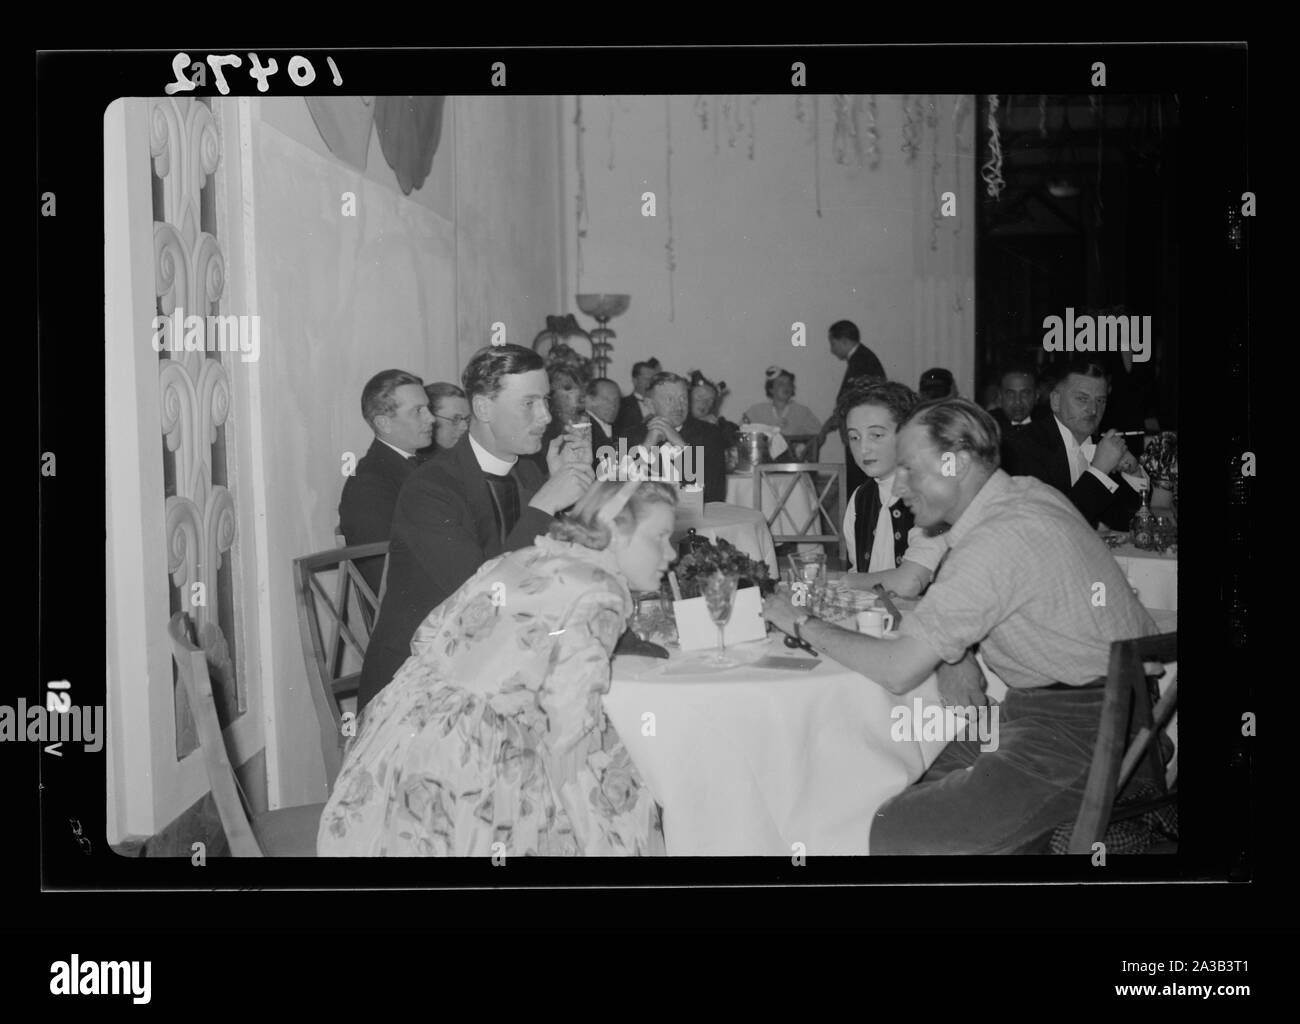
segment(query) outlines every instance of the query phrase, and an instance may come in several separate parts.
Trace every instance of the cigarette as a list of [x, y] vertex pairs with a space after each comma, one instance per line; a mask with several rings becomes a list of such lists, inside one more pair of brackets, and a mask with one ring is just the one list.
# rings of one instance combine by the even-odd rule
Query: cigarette
[[1131, 436], [1145, 436], [1148, 432], [1145, 430], [1131, 430], [1129, 431], [1117, 432], [1118, 435], [1126, 437]]

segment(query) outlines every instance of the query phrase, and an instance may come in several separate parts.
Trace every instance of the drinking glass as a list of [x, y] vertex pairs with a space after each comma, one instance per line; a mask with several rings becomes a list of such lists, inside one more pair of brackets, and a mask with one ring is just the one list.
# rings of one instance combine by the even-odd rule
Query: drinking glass
[[569, 463], [589, 464], [593, 461], [592, 448], [592, 425], [590, 420], [573, 418], [567, 425], [566, 430], [567, 437], [565, 453]]
[[718, 646], [716, 654], [707, 663], [721, 667], [735, 666], [739, 663], [725, 654], [724, 630], [732, 614], [735, 594], [739, 577], [733, 573], [718, 572], [702, 578], [702, 590], [710, 616], [718, 630]]

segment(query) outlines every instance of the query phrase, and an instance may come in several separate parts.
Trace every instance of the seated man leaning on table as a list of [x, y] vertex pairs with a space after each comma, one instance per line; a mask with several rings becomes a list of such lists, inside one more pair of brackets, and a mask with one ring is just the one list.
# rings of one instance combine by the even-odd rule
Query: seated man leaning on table
[[873, 382], [851, 386], [836, 407], [845, 448], [868, 478], [848, 499], [843, 526], [853, 571], [845, 576], [845, 582], [856, 589], [870, 589], [878, 584], [900, 596], [916, 597], [928, 586], [947, 548], [946, 539], [933, 535], [915, 523], [911, 510], [894, 489], [897, 463], [897, 427], [920, 401], [915, 393], [901, 382]]
[[1127, 530], [1140, 501], [1139, 490], [1149, 485], [1134, 455], [1126, 447], [1124, 437], [1113, 430], [1092, 441], [1107, 406], [1109, 383], [1104, 366], [1086, 355], [1072, 360], [1051, 390], [1049, 400], [1051, 413], [1004, 440], [1005, 469], [1010, 475], [1036, 477], [1067, 495], [1091, 526], [1096, 527], [1099, 521], [1116, 530]]
[[918, 782], [882, 806], [869, 830], [871, 854], [979, 854], [1025, 852], [1054, 827], [1078, 814], [1096, 738], [1111, 642], [1156, 633], [1154, 622], [1137, 601], [1104, 543], [1060, 492], [1033, 478], [1012, 478], [999, 468], [999, 434], [990, 415], [968, 400], [949, 398], [919, 404], [900, 425], [898, 466], [894, 487], [923, 527], [949, 522], [948, 553], [937, 578], [914, 610], [903, 616], [897, 639], [879, 639], [845, 630], [804, 614], [781, 595], [767, 599], [764, 617], [894, 694], [911, 692], [939, 668], [941, 692], [947, 697], [964, 683], [973, 703], [982, 703], [980, 672], [968, 650], [977, 642], [988, 665], [1009, 687], [999, 713], [999, 743], [983, 753], [978, 739], [950, 742]]
[[627, 448], [658, 446], [661, 459], [664, 446], [671, 445], [681, 449], [692, 448], [691, 452], [685, 454], [681, 464], [689, 482], [703, 482], [705, 502], [726, 502], [725, 440], [721, 430], [716, 426], [689, 416], [689, 381], [680, 375], [661, 371], [652, 378], [648, 391], [654, 414], [627, 435]]

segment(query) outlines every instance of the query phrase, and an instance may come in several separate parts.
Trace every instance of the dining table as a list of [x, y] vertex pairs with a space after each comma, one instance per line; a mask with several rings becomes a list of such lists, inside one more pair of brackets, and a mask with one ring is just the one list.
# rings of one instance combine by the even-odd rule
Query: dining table
[[[913, 716], [953, 715], [942, 706], [935, 675], [904, 695], [894, 695], [864, 675], [827, 658], [786, 646], [783, 634], [774, 630], [766, 639], [726, 647], [732, 668], [712, 665], [713, 651], [684, 652], [667, 643], [668, 659], [621, 655], [614, 658], [610, 690], [602, 697], [605, 711], [663, 812], [664, 841], [669, 856], [859, 856], [868, 854], [870, 826], [880, 805], [919, 779], [947, 742], [941, 737], [928, 739], [899, 735], [903, 711]], [[1176, 612], [1151, 610], [1161, 632], [1176, 630]], [[985, 667], [991, 700], [1005, 696], [1005, 685]], [[894, 598], [904, 616], [917, 602]], [[1176, 744], [1176, 717], [1170, 732]], [[1161, 690], [1174, 677], [1167, 672]]]
[[[1101, 528], [1100, 532], [1139, 600], [1145, 607], [1176, 612], [1178, 592], [1178, 558], [1175, 547], [1164, 551], [1138, 548], [1133, 544], [1131, 535]], [[1176, 517], [1171, 507], [1152, 505], [1152, 514], [1168, 517], [1176, 526]]]

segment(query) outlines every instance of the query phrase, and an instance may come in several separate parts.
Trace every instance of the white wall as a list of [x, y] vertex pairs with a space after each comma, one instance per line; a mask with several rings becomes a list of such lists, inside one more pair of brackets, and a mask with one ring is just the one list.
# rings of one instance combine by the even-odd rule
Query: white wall
[[[358, 411], [364, 381], [383, 368], [400, 367], [432, 380], [458, 380], [467, 355], [487, 342], [490, 322], [507, 321], [513, 342], [526, 332], [528, 343], [558, 302], [558, 166], [554, 98], [448, 98], [441, 141], [428, 182], [409, 198], [402, 195], [373, 138], [367, 170], [359, 173], [326, 152], [301, 98], [259, 99], [252, 124], [253, 263], [262, 327], [260, 374], [266, 514], [270, 656], [276, 696], [271, 775], [272, 806], [324, 799], [323, 773], [298, 632], [291, 573], [292, 558], [334, 545], [343, 452], [362, 454], [372, 438]], [[357, 216], [342, 217], [341, 195], [356, 192]]]
[[[732, 387], [723, 413], [737, 420], [746, 407], [763, 398], [763, 369], [774, 362], [797, 374], [798, 398], [825, 419], [845, 369], [830, 353], [825, 331], [840, 318], [855, 321], [890, 376], [915, 387], [922, 371], [932, 365], [949, 365], [966, 395], [973, 385], [973, 156], [965, 152], [960, 167], [953, 157], [955, 96], [934, 96], [939, 124], [923, 133], [921, 154], [909, 165], [901, 151], [902, 97], [877, 97], [881, 160], [878, 169], [834, 162], [832, 96], [819, 97], [820, 208], [816, 202], [812, 96], [803, 97], [804, 122], [800, 123], [793, 96], [742, 97], [739, 108], [746, 126], [732, 148], [723, 129], [715, 153], [713, 97], [708, 130], [702, 130], [693, 95], [670, 97], [672, 136], [671, 207], [676, 266], [672, 317], [666, 255], [669, 207], [666, 127], [669, 114], [664, 96], [584, 96], [582, 141], [589, 224], [582, 246], [583, 274], [578, 279], [575, 204], [578, 179], [573, 97], [564, 98], [566, 309], [577, 310], [572, 296], [579, 291], [631, 293], [630, 310], [610, 324], [617, 333], [610, 373], [627, 391], [633, 361], [653, 355], [678, 373], [697, 367]], [[960, 217], [942, 222], [937, 253], [929, 250], [932, 203], [931, 171], [938, 135], [939, 190], [956, 192]], [[791, 323], [807, 324], [807, 347], [791, 347]], [[642, 216], [642, 193], [656, 193], [656, 217]], [[963, 120], [962, 139], [968, 147], [973, 130], [969, 113]], [[753, 110], [754, 158], [749, 160], [748, 118]], [[825, 453], [832, 458], [840, 449], [836, 441]]]

